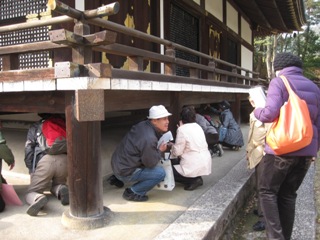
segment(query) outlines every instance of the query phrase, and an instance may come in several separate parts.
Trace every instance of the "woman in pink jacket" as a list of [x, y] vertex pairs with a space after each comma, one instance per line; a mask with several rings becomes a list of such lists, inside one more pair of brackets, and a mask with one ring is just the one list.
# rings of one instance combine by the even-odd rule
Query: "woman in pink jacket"
[[171, 149], [171, 155], [175, 180], [177, 182], [181, 183], [185, 185], [184, 190], [188, 190], [191, 191], [204, 184], [201, 176], [211, 174], [211, 165], [212, 161], [211, 157], [206, 140], [205, 135], [202, 129], [196, 122], [196, 115], [195, 111], [193, 107], [183, 107], [181, 114], [181, 119], [177, 131], [176, 139], [174, 144]]

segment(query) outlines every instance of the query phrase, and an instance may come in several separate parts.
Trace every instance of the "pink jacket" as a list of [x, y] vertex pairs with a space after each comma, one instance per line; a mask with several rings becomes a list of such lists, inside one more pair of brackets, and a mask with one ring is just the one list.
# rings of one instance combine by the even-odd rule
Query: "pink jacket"
[[188, 123], [181, 126], [177, 129], [177, 133], [175, 143], [171, 150], [171, 158], [181, 157], [180, 165], [173, 165], [176, 169], [182, 176], [189, 177], [195, 177], [205, 175], [209, 175], [211, 172], [212, 159], [210, 154], [204, 133], [201, 127], [196, 123]]

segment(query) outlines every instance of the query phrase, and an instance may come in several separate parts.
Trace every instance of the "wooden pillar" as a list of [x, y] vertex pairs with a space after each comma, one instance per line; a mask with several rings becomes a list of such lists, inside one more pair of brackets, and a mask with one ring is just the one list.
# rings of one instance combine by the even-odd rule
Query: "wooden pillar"
[[[103, 192], [101, 166], [100, 145], [101, 147], [101, 131], [100, 122], [80, 122], [75, 118], [74, 104], [69, 104], [66, 108], [67, 129], [68, 149], [68, 173], [70, 209], [63, 214], [62, 222], [65, 226], [76, 229], [90, 229], [102, 227], [106, 225], [108, 221], [108, 215], [109, 209], [103, 206]], [[67, 100], [74, 97], [66, 97]]]
[[10, 55], [6, 55], [2, 56], [2, 70], [5, 71], [14, 70], [19, 69], [19, 55], [17, 54], [12, 54]]
[[[103, 207], [103, 186], [101, 168], [101, 153], [100, 149], [101, 143], [101, 122], [96, 120], [88, 121], [80, 121], [76, 116], [80, 115], [76, 110], [76, 105], [79, 109], [79, 99], [77, 103], [78, 94], [71, 93], [66, 96], [66, 115], [67, 129], [68, 151], [68, 177], [69, 187], [70, 209], [63, 214], [62, 223], [68, 227], [76, 229], [90, 229], [102, 227], [107, 224], [107, 216], [110, 209]], [[80, 46], [72, 49], [72, 58], [74, 63], [82, 64], [91, 63], [92, 59], [92, 50], [88, 47], [84, 46]], [[80, 22], [76, 22], [74, 33], [81, 35], [89, 34], [90, 31], [89, 26]]]
[[180, 113], [182, 109], [184, 102], [183, 104], [182, 99], [181, 92], [174, 92], [170, 93], [170, 105], [169, 112], [173, 114], [169, 118], [170, 120], [169, 125], [169, 129], [172, 132], [174, 139], [176, 135], [177, 125], [179, 123], [180, 117]]
[[[216, 80], [216, 76], [215, 72], [208, 72], [208, 80]], [[216, 66], [216, 65], [215, 61], [211, 60], [210, 62], [209, 60], [208, 66], [214, 70], [215, 70]]]
[[[167, 63], [165, 64], [165, 68], [164, 70], [166, 75], [176, 75], [176, 65], [173, 63]], [[175, 58], [175, 50], [173, 48], [169, 47], [168, 46], [165, 52], [165, 55], [168, 56]]]
[[239, 125], [241, 122], [241, 96], [239, 94], [235, 94], [235, 104], [233, 106], [232, 113], [233, 111], [234, 118]]

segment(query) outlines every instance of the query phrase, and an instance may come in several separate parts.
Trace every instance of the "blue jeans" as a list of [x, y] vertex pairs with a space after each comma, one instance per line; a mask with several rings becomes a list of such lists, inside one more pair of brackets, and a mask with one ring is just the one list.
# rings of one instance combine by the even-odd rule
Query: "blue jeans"
[[118, 179], [124, 182], [136, 182], [131, 186], [131, 190], [135, 193], [143, 196], [155, 186], [159, 183], [164, 180], [165, 176], [165, 172], [162, 166], [157, 166], [153, 168], [138, 168], [134, 171], [132, 175], [127, 176], [123, 176], [115, 175]]
[[296, 192], [300, 186], [309, 168], [311, 161], [311, 157], [300, 157], [278, 156], [266, 154], [258, 165], [261, 165], [261, 172], [259, 186], [259, 192], [260, 202], [266, 225], [266, 231], [268, 239], [279, 240], [289, 240], [291, 237], [295, 214], [295, 206], [297, 194]]

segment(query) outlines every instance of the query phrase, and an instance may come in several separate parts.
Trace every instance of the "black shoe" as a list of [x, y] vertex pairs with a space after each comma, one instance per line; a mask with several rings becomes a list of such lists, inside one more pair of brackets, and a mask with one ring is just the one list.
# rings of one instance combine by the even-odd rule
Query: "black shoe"
[[58, 195], [58, 199], [59, 199], [62, 205], [69, 205], [69, 194], [68, 187], [66, 185], [62, 185], [60, 188]]
[[233, 145], [232, 150], [237, 151], [238, 151], [240, 150], [240, 146], [234, 146]]
[[124, 183], [118, 179], [117, 179], [115, 175], [110, 176], [107, 180], [111, 186], [112, 185], [113, 185], [119, 188], [122, 188], [124, 185]]
[[260, 221], [259, 221], [255, 223], [252, 228], [253, 228], [254, 231], [261, 231], [265, 230], [265, 226], [264, 222]]
[[221, 157], [224, 153], [223, 149], [221, 145], [222, 144], [217, 144], [218, 152], [218, 156]]
[[254, 215], [259, 216], [258, 211], [258, 209], [254, 209], [253, 212]]
[[201, 177], [198, 178], [192, 183], [191, 184], [184, 187], [184, 190], [191, 191], [197, 188], [198, 187], [203, 185], [203, 181]]
[[140, 195], [133, 192], [130, 188], [126, 188], [123, 194], [123, 198], [129, 201], [134, 201], [141, 202], [146, 201], [148, 200], [148, 196], [144, 195]]

